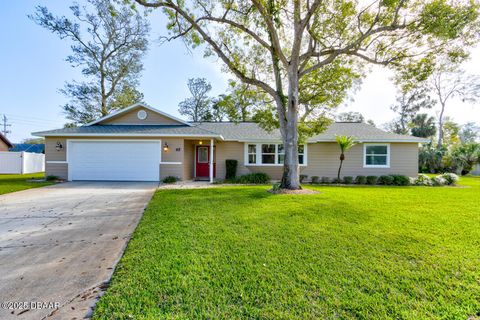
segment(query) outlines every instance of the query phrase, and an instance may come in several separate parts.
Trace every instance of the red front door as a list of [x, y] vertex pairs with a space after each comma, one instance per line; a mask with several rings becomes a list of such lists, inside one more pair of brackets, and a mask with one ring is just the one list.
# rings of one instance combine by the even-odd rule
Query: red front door
[[[204, 146], [198, 145], [200, 146], [196, 146], [196, 177], [209, 177], [209, 173], [210, 151], [210, 146]], [[214, 178], [215, 176], [215, 164], [214, 162]]]

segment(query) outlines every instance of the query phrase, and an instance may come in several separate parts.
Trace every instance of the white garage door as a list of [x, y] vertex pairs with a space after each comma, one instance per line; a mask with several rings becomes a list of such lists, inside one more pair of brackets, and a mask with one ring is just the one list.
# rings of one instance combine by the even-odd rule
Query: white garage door
[[159, 169], [161, 149], [161, 143], [158, 141], [70, 141], [67, 150], [68, 154], [69, 180], [96, 180], [137, 181], [159, 181]]

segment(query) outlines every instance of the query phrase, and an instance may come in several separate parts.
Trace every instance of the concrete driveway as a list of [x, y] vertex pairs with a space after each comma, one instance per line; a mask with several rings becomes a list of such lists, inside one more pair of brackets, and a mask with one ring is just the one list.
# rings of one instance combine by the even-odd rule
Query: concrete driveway
[[98, 296], [111, 276], [114, 267], [121, 256], [124, 248], [141, 217], [144, 209], [157, 187], [157, 183], [129, 182], [70, 182], [53, 186], [27, 190], [0, 196], [0, 302], [3, 303], [0, 310], [0, 319], [81, 319], [88, 315]]

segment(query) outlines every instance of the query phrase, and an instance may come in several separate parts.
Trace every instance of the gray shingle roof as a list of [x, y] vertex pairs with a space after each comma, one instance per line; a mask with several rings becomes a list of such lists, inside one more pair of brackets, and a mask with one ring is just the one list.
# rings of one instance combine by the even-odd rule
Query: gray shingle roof
[[128, 135], [184, 135], [211, 136], [218, 136], [217, 133], [207, 131], [199, 127], [184, 125], [93, 125], [89, 126], [84, 126], [69, 128], [65, 128], [34, 133], [35, 135], [42, 136], [82, 135], [82, 134], [89, 135], [119, 135], [123, 134]]
[[[203, 123], [193, 123], [193, 126], [183, 125], [98, 125], [84, 126], [72, 128], [65, 128], [35, 133], [35, 135], [44, 136], [58, 136], [85, 135], [89, 136], [96, 135], [100, 136], [117, 135], [125, 134], [126, 136], [133, 135], [137, 136], [146, 135], [153, 135], [160, 136], [165, 135], [209, 137], [215, 137], [222, 138], [226, 140], [243, 141], [281, 141], [281, 136], [278, 129], [271, 132], [263, 130], [258, 124], [250, 122], [237, 123], [227, 122], [205, 122]], [[426, 142], [426, 139], [419, 138], [406, 135], [400, 135], [386, 132], [368, 124], [362, 123], [333, 123], [322, 133], [308, 139], [309, 142], [330, 141], [335, 141], [335, 135], [347, 135], [356, 137], [357, 141], [372, 142]]]
[[427, 139], [407, 135], [403, 135], [387, 132], [366, 123], [358, 123], [338, 122], [332, 124], [329, 128], [320, 134], [308, 139], [311, 141], [334, 141], [336, 135], [341, 135], [354, 136], [359, 141], [381, 141], [416, 142], [426, 142]]
[[[332, 123], [325, 131], [318, 135], [312, 137], [308, 139], [309, 142], [328, 141], [335, 141], [336, 135], [346, 135], [353, 136], [360, 141], [376, 141], [421, 142], [425, 142], [425, 139], [415, 137], [407, 135], [401, 135], [387, 132], [365, 123], [342, 123]], [[206, 122], [204, 123], [194, 123], [198, 127], [213, 132], [217, 132], [223, 136], [225, 140], [255, 141], [268, 140], [280, 140], [281, 137], [279, 129], [268, 132], [259, 127], [258, 124], [249, 122], [244, 123], [216, 122]]]

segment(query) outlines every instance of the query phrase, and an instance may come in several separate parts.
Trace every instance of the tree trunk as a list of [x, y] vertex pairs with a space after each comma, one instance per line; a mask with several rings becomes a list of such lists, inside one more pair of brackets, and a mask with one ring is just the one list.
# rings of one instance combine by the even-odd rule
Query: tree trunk
[[297, 128], [298, 118], [298, 75], [297, 68], [293, 67], [289, 69], [289, 74], [288, 76], [289, 80], [288, 99], [285, 116], [285, 128], [282, 134], [285, 154], [283, 174], [281, 182], [281, 188], [293, 190], [297, 190], [301, 189], [299, 175], [298, 148], [298, 132]]
[[101, 115], [103, 116], [107, 116], [109, 112], [108, 113], [107, 102], [107, 96], [105, 84], [105, 74], [103, 64], [103, 59], [102, 62], [100, 66], [100, 75], [101, 103]]
[[343, 160], [340, 160], [340, 163], [337, 175], [337, 180], [340, 181], [341, 170], [342, 168]]
[[443, 103], [441, 103], [441, 111], [439, 115], [439, 131], [437, 148], [440, 149], [443, 145], [444, 130], [443, 129], [443, 117], [445, 108], [445, 104]]

